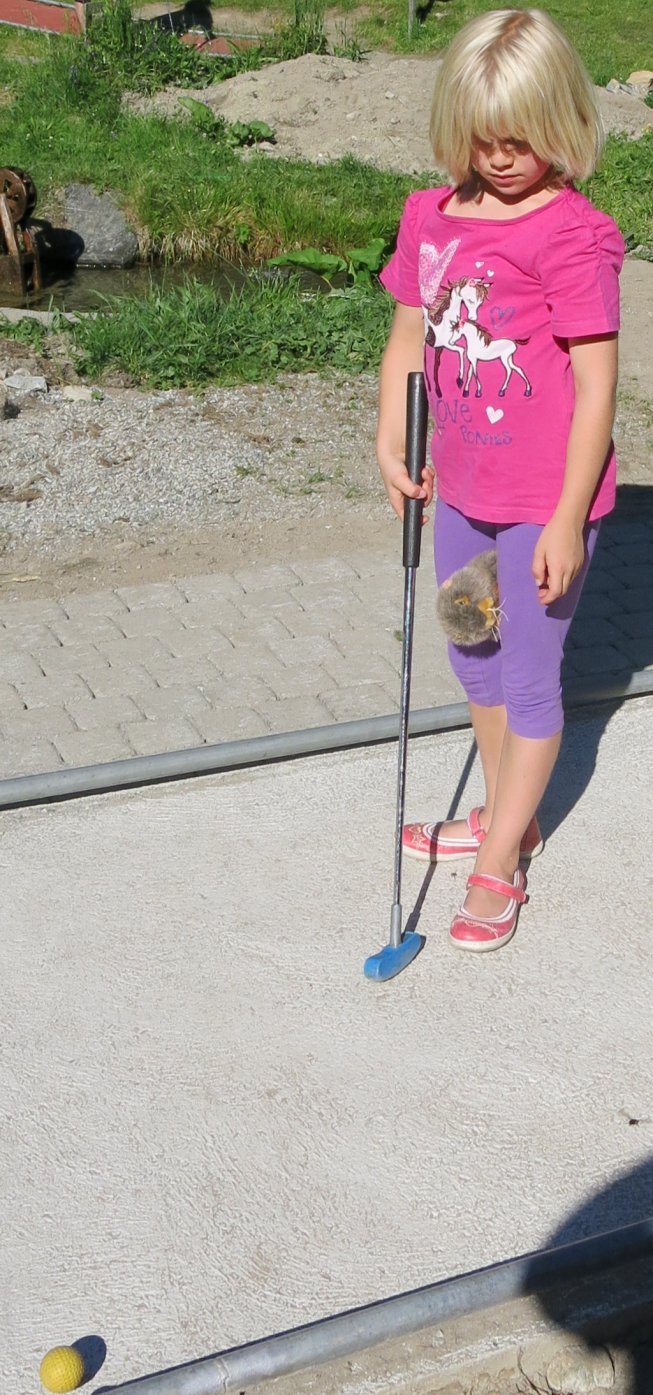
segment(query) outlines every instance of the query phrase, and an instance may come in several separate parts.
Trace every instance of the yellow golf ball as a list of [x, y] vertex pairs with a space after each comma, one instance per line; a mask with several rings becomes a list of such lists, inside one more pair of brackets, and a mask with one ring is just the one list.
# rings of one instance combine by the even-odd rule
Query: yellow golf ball
[[76, 1390], [81, 1384], [84, 1378], [85, 1371], [82, 1356], [75, 1348], [62, 1346], [53, 1348], [45, 1354], [40, 1365], [40, 1379], [44, 1388], [50, 1392], [60, 1395]]

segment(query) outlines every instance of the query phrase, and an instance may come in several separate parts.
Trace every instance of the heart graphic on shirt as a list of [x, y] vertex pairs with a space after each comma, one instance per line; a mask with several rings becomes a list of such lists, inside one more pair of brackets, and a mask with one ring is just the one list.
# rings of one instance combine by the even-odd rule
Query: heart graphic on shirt
[[493, 277], [495, 273], [494, 272], [494, 271], [489, 269], [487, 270], [487, 274], [489, 277]]
[[495, 424], [503, 418], [504, 414], [503, 409], [494, 409], [491, 405], [486, 408], [486, 413], [489, 420], [492, 424]]
[[418, 274], [420, 293], [423, 304], [430, 307], [435, 303], [442, 280], [453, 257], [460, 243], [460, 238], [452, 239], [442, 250], [427, 242], [420, 243], [418, 266]]
[[503, 324], [507, 324], [513, 318], [516, 313], [516, 308], [511, 306], [503, 307], [493, 305], [490, 309], [490, 319], [492, 324], [495, 328]]
[[478, 270], [479, 269], [484, 265], [483, 261], [475, 261], [475, 266]]

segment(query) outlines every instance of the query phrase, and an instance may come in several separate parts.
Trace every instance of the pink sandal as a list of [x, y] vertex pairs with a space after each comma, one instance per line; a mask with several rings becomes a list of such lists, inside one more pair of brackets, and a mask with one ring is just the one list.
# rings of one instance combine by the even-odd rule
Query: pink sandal
[[473, 916], [462, 908], [453, 919], [450, 929], [450, 937], [453, 945], [459, 949], [478, 952], [495, 950], [508, 942], [515, 933], [520, 907], [528, 898], [526, 894], [526, 879], [523, 872], [518, 868], [511, 883], [491, 875], [471, 874], [467, 881], [467, 887], [479, 886], [506, 897], [508, 901], [506, 911], [496, 917], [485, 917]]
[[[442, 823], [423, 823], [404, 825], [402, 837], [403, 852], [409, 857], [425, 861], [451, 861], [476, 855], [481, 844], [487, 835], [480, 822], [480, 808], [472, 808], [466, 821], [469, 829], [469, 836], [455, 837], [442, 836], [439, 831], [443, 827]], [[534, 818], [525, 833], [520, 850], [520, 859], [529, 860], [542, 852], [544, 844], [537, 820]]]

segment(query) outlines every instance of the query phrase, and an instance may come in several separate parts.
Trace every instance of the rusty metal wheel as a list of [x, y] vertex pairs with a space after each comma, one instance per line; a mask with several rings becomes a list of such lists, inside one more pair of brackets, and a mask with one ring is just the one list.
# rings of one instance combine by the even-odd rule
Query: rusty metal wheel
[[13, 224], [19, 224], [27, 220], [31, 215], [36, 207], [37, 193], [33, 180], [26, 172], [12, 167], [0, 168], [0, 193], [5, 196]]

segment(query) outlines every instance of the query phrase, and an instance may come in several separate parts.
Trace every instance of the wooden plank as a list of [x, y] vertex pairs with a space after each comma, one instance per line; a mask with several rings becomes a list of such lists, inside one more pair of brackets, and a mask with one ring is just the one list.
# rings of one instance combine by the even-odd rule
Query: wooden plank
[[79, 11], [84, 9], [83, 5], [77, 4], [58, 3], [53, 0], [0, 0], [0, 23], [55, 33], [81, 33], [84, 27]]

